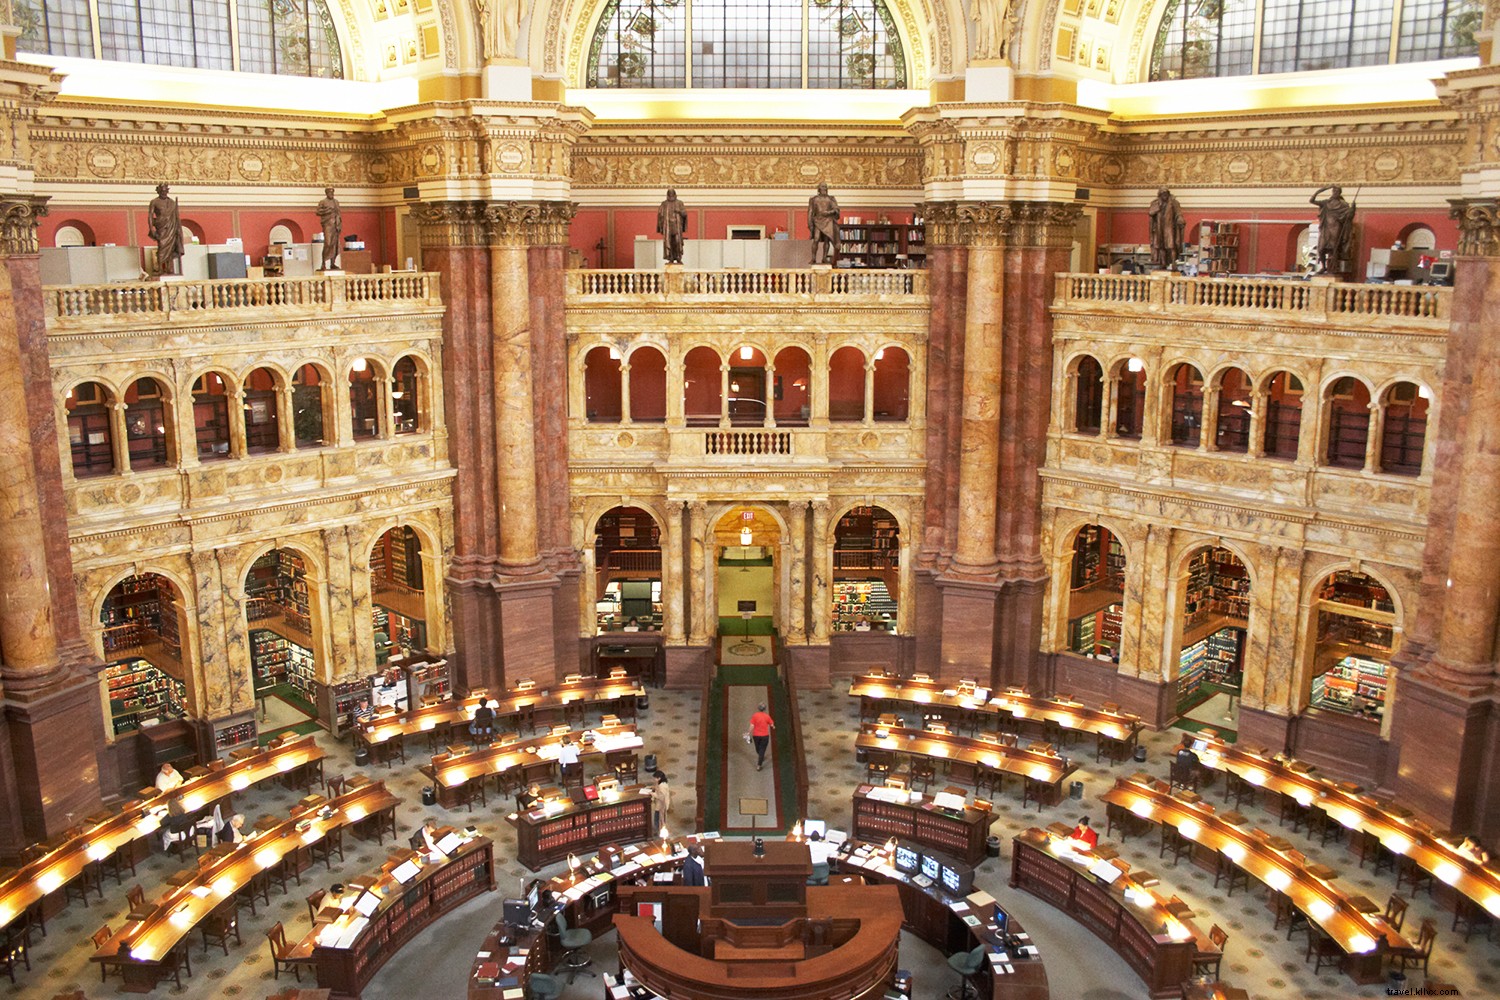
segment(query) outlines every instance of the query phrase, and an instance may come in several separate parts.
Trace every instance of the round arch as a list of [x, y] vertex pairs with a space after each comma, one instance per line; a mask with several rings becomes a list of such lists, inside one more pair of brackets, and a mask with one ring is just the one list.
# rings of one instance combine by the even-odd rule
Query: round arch
[[1184, 542], [1173, 561], [1167, 607], [1172, 610], [1168, 628], [1172, 640], [1167, 647], [1168, 665], [1176, 680], [1176, 714], [1210, 724], [1221, 730], [1236, 730], [1237, 697], [1245, 685], [1247, 636], [1251, 628], [1256, 574], [1250, 553], [1236, 540], [1198, 537]]
[[[719, 621], [726, 614], [737, 617], [740, 600], [756, 600], [754, 616], [762, 621], [756, 627], [768, 624], [774, 629], [787, 620], [789, 612], [788, 597], [791, 585], [787, 547], [791, 537], [788, 523], [774, 502], [747, 500], [716, 503], [710, 508], [705, 519], [706, 529], [701, 541], [710, 557], [706, 560], [705, 600], [710, 634], [717, 634]], [[742, 530], [750, 527], [750, 546], [742, 545]]]
[[1384, 736], [1389, 736], [1389, 722], [1395, 679], [1391, 664], [1404, 635], [1405, 605], [1399, 587], [1381, 568], [1346, 560], [1323, 565], [1310, 576], [1300, 595], [1299, 624], [1302, 637], [1294, 709], [1308, 707], [1350, 714], [1379, 726]]

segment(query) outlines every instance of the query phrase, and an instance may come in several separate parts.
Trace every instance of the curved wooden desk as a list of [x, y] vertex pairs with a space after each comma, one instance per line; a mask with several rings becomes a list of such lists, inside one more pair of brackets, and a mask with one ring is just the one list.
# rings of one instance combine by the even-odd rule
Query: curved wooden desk
[[[816, 946], [808, 948], [806, 958], [768, 957], [773, 949], [748, 948], [736, 950], [735, 960], [713, 960], [691, 953], [666, 941], [650, 918], [618, 913], [613, 920], [619, 935], [619, 959], [641, 984], [661, 995], [686, 1000], [852, 1000], [880, 996], [894, 976], [902, 917], [899, 893], [891, 886], [832, 885], [808, 888], [808, 921], [858, 922], [845, 943], [819, 954]], [[777, 928], [757, 927], [752, 930], [770, 932]]]

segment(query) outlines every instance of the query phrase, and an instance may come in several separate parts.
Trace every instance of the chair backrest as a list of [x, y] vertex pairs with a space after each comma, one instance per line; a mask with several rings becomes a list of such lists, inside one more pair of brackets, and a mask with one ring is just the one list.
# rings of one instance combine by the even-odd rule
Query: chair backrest
[[1227, 942], [1227, 933], [1218, 924], [1212, 926], [1209, 937], [1212, 944], [1222, 952]]
[[104, 925], [90, 938], [97, 952], [108, 941], [111, 936], [111, 932], [108, 925]]
[[565, 915], [562, 911], [559, 911], [554, 918], [554, 925], [559, 933], [565, 932], [569, 929]]
[[1408, 901], [1399, 894], [1392, 894], [1388, 901], [1385, 911], [1386, 921], [1399, 930], [1403, 922], [1408, 906]]
[[283, 925], [278, 921], [266, 932], [274, 956], [279, 958], [286, 949], [286, 940]]
[[981, 944], [970, 950], [966, 964], [966, 968], [974, 972], [978, 971], [982, 968], [985, 961], [988, 945]]
[[337, 774], [330, 777], [326, 780], [326, 786], [330, 798], [336, 798], [343, 793], [347, 780], [343, 774]]
[[1436, 928], [1434, 921], [1429, 918], [1423, 918], [1417, 943], [1419, 953], [1430, 954], [1435, 940]]
[[127, 900], [128, 904], [131, 909], [136, 909], [140, 907], [144, 904], [145, 895], [143, 887], [139, 885], [134, 885], [127, 892]]

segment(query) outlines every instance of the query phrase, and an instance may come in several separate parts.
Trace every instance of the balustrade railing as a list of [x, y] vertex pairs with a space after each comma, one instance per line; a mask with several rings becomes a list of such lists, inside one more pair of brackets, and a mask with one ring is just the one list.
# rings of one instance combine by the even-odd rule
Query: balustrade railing
[[568, 296], [575, 298], [657, 295], [668, 299], [691, 296], [714, 297], [738, 297], [773, 296], [810, 298], [818, 296], [888, 298], [926, 296], [928, 288], [926, 272], [918, 270], [811, 269], [759, 270], [600, 270], [578, 269], [567, 272], [566, 285]]
[[1185, 278], [1169, 275], [1059, 274], [1054, 308], [1085, 307], [1092, 303], [1141, 308], [1146, 311], [1169, 312], [1208, 309], [1230, 309], [1293, 317], [1347, 321], [1363, 317], [1415, 321], [1424, 326], [1445, 323], [1450, 315], [1452, 288], [1437, 286], [1382, 285], [1251, 278]]
[[75, 286], [48, 286], [44, 290], [49, 319], [57, 327], [94, 317], [125, 316], [135, 320], [168, 319], [211, 312], [279, 308], [325, 311], [368, 303], [389, 304], [440, 305], [436, 274], [403, 272], [381, 274], [215, 280], [157, 281]]
[[717, 455], [732, 456], [791, 456], [793, 452], [793, 437], [791, 432], [775, 430], [741, 431], [730, 430], [715, 430], [704, 433], [704, 454], [711, 456]]

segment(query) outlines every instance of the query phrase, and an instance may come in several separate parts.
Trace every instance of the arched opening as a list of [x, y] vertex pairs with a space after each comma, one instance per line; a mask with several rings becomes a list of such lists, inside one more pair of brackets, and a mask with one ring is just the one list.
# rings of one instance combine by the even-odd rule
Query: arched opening
[[1370, 575], [1344, 569], [1332, 574], [1318, 586], [1314, 600], [1316, 645], [1310, 673], [1309, 704], [1316, 708], [1335, 710], [1378, 721], [1386, 708], [1387, 673], [1397, 646], [1397, 625], [1394, 604], [1388, 590]]
[[1144, 425], [1147, 391], [1147, 377], [1144, 364], [1140, 359], [1130, 358], [1119, 363], [1115, 369], [1116, 388], [1115, 411], [1115, 435], [1121, 438], [1140, 440]]
[[305, 555], [295, 549], [283, 547], [270, 550], [254, 561], [245, 576], [246, 616], [250, 647], [253, 684], [258, 697], [266, 697], [266, 722], [276, 726], [297, 726], [318, 718], [317, 662]]
[[247, 453], [256, 454], [275, 452], [279, 446], [279, 419], [277, 403], [279, 392], [276, 375], [268, 368], [257, 368], [250, 372], [245, 381], [243, 406], [245, 423]]
[[663, 628], [662, 601], [662, 564], [659, 526], [650, 513], [639, 507], [622, 506], [613, 508], [601, 516], [595, 527], [595, 606], [597, 631], [654, 631]]
[[775, 355], [776, 377], [774, 411], [776, 423], [783, 426], [807, 426], [810, 420], [811, 398], [811, 378], [810, 357], [807, 351], [797, 347], [786, 347]]
[[331, 437], [325, 422], [325, 398], [324, 391], [327, 381], [321, 370], [315, 365], [308, 363], [301, 366], [293, 376], [292, 403], [296, 444], [297, 448], [322, 446]]
[[829, 389], [828, 394], [829, 420], [835, 422], [862, 422], [864, 415], [865, 359], [861, 350], [851, 346], [844, 346], [835, 351], [829, 360]]
[[1074, 430], [1080, 433], [1097, 434], [1101, 428], [1103, 396], [1103, 369], [1097, 360], [1090, 356], [1083, 356], [1077, 363], [1075, 371], [1076, 385], [1074, 404], [1075, 411]]
[[172, 463], [174, 443], [172, 436], [168, 432], [162, 384], [154, 378], [144, 377], [134, 381], [125, 392], [125, 422], [129, 460], [132, 471], [141, 471], [165, 467]]
[[369, 359], [359, 358], [353, 362], [349, 377], [349, 392], [352, 435], [356, 440], [374, 438], [380, 433], [380, 404], [375, 366]]
[[896, 631], [900, 596], [900, 544], [898, 521], [888, 510], [877, 506], [856, 506], [839, 519], [835, 527], [833, 551], [834, 563], [831, 622], [834, 631]]
[[746, 345], [733, 352], [729, 374], [729, 387], [728, 408], [731, 424], [735, 426], [760, 426], [764, 424], [767, 412], [766, 357], [759, 349]]
[[1404, 242], [1406, 248], [1416, 254], [1429, 254], [1436, 248], [1437, 240], [1435, 233], [1425, 223], [1413, 222], [1402, 228], [1400, 239]]
[[1250, 426], [1252, 413], [1251, 382], [1247, 374], [1239, 368], [1229, 368], [1220, 375], [1219, 405], [1215, 431], [1215, 446], [1217, 450], [1234, 453], [1247, 453], [1249, 448]]
[[1426, 389], [1412, 382], [1398, 382], [1389, 387], [1384, 397], [1384, 413], [1381, 428], [1380, 470], [1385, 473], [1408, 476], [1418, 476], [1422, 473], [1429, 404], [1429, 395]]
[[422, 413], [425, 402], [420, 395], [419, 370], [417, 360], [409, 356], [398, 359], [392, 370], [391, 387], [394, 432], [399, 435], [415, 433], [423, 429]]
[[1295, 228], [1291, 234], [1291, 249], [1290, 258], [1294, 263], [1294, 267], [1297, 272], [1308, 274], [1315, 272], [1318, 266], [1317, 253], [1318, 225], [1314, 224]]
[[1067, 637], [1069, 650], [1082, 655], [1118, 661], [1120, 651], [1126, 564], [1124, 548], [1108, 529], [1097, 523], [1080, 527], [1074, 541], [1070, 572]]
[[188, 689], [181, 648], [184, 625], [181, 593], [167, 577], [148, 572], [127, 577], [111, 589], [102, 604], [101, 615], [103, 658], [108, 664], [102, 675], [106, 686], [110, 727], [115, 735], [186, 716], [188, 709]]
[[270, 228], [267, 238], [268, 246], [274, 254], [280, 254], [279, 246], [285, 246], [303, 242], [303, 231], [301, 225], [294, 220], [286, 219], [277, 223]]
[[584, 368], [585, 418], [590, 423], [618, 423], [622, 418], [622, 388], [620, 355], [616, 347], [600, 345], [593, 348], [585, 355]]
[[1353, 376], [1344, 376], [1330, 383], [1325, 400], [1325, 406], [1328, 417], [1327, 444], [1325, 454], [1326, 464], [1334, 467], [1360, 469], [1365, 467], [1370, 417], [1370, 393], [1364, 383]]
[[1204, 383], [1202, 374], [1193, 364], [1181, 363], [1174, 367], [1167, 378], [1171, 396], [1169, 439], [1173, 446], [1196, 447], [1200, 442]]
[[720, 357], [712, 348], [701, 346], [689, 350], [684, 359], [684, 385], [683, 389], [684, 413], [687, 424], [691, 426], [718, 426], [722, 412], [722, 374]]
[[228, 399], [228, 384], [226, 378], [217, 372], [208, 372], [197, 379], [192, 386], [192, 396], [197, 452], [200, 462], [230, 458], [230, 437]]
[[84, 223], [77, 221], [71, 221], [59, 225], [54, 234], [54, 246], [60, 248], [92, 246], [94, 242], [92, 230]]
[[80, 478], [105, 475], [115, 472], [113, 450], [113, 432], [110, 416], [111, 395], [105, 386], [97, 382], [84, 382], [69, 390], [65, 399], [73, 476]]
[[782, 536], [780, 524], [766, 509], [753, 505], [737, 505], [724, 513], [715, 524], [713, 535], [716, 571], [715, 586], [716, 602], [711, 602], [719, 634], [726, 636], [770, 635], [776, 627], [778, 603], [780, 597], [777, 560]]
[[630, 410], [632, 420], [637, 422], [664, 423], [666, 416], [666, 361], [663, 353], [654, 347], [645, 346], [636, 349], [629, 354], [630, 374]]
[[1283, 370], [1273, 374], [1266, 386], [1266, 411], [1264, 425], [1263, 452], [1266, 457], [1290, 461], [1295, 461], [1298, 456], [1303, 394], [1303, 383], [1294, 375]]
[[1186, 563], [1180, 584], [1182, 599], [1181, 637], [1178, 668], [1177, 714], [1220, 730], [1236, 730], [1237, 707], [1235, 703], [1241, 688], [1251, 581], [1245, 564], [1231, 551], [1221, 547], [1206, 547], [1194, 552]]
[[[420, 537], [410, 527], [399, 525], [384, 532], [375, 542], [370, 555], [372, 598], [372, 623], [377, 666], [384, 667], [390, 659], [404, 658], [427, 649], [427, 604]], [[427, 693], [440, 694], [445, 690], [432, 690], [430, 684]]]
[[876, 351], [874, 363], [872, 394], [873, 418], [877, 421], [904, 422], [908, 418], [910, 383], [910, 358], [904, 349], [897, 347], [884, 347]]

